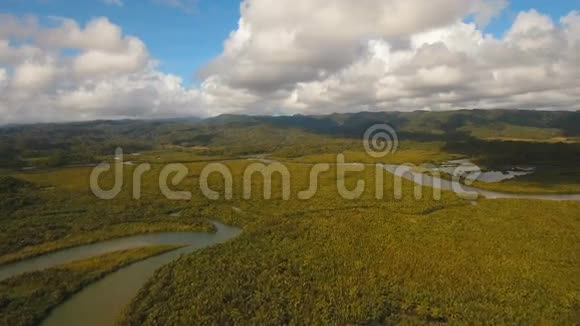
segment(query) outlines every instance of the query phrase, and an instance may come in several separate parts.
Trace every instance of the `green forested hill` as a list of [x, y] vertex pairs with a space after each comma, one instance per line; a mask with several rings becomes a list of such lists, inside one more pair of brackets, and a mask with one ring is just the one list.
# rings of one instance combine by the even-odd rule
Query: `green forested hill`
[[[456, 142], [466, 140], [572, 143], [580, 139], [580, 112], [556, 112], [485, 110], [437, 112], [366, 112], [350, 114], [336, 114], [324, 116], [282, 116], [278, 117], [231, 115], [224, 115], [204, 120], [193, 119], [143, 121], [126, 120], [118, 121], [98, 121], [63, 124], [46, 124], [0, 127], [0, 167], [53, 166], [97, 161], [100, 155], [111, 155], [116, 147], [123, 147], [126, 153], [163, 148], [169, 146], [194, 147], [212, 147], [207, 153], [213, 155], [271, 153], [282, 147], [298, 144], [307, 147], [316, 143], [314, 151], [318, 151], [320, 144], [349, 148], [353, 141], [359, 142], [366, 128], [376, 123], [388, 123], [396, 129], [401, 140], [416, 141], [435, 141]], [[305, 153], [303, 148], [297, 155]]]

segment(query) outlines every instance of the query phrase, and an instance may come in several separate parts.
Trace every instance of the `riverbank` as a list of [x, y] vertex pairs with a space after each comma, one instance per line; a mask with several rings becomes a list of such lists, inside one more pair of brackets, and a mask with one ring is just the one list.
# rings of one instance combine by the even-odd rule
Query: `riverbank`
[[70, 237], [55, 241], [47, 242], [38, 245], [30, 246], [16, 252], [7, 254], [0, 256], [0, 267], [23, 260], [36, 257], [61, 250], [94, 243], [136, 235], [166, 232], [215, 232], [215, 228], [210, 222], [201, 222], [189, 224], [164, 222], [150, 223], [126, 223], [115, 225], [93, 232], [74, 235]]
[[45, 270], [23, 274], [0, 282], [0, 324], [16, 326], [38, 325], [50, 312], [54, 308], [88, 285], [102, 278], [111, 273], [136, 262], [180, 248], [180, 245], [166, 245], [133, 249], [109, 253], [104, 255], [58, 266]]
[[168, 238], [149, 239], [153, 242], [165, 243], [170, 242], [184, 244], [182, 248], [129, 265], [88, 286], [52, 311], [46, 319], [40, 324], [45, 326], [76, 325], [93, 326], [114, 325], [124, 309], [137, 295], [143, 287], [154, 275], [159, 268], [171, 263], [184, 255], [200, 249], [224, 243], [240, 235], [243, 230], [216, 222], [212, 222], [217, 230], [214, 234], [202, 233], [176, 234]]

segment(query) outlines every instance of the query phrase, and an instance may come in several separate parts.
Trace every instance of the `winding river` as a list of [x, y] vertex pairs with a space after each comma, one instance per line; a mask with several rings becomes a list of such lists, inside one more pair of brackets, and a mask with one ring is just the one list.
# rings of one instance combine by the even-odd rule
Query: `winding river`
[[[486, 190], [466, 185], [459, 182], [431, 176], [424, 173], [413, 171], [412, 167], [405, 165], [381, 164], [385, 170], [395, 175], [414, 182], [422, 186], [432, 187], [447, 191], [451, 191], [461, 194], [469, 193], [489, 199], [529, 199], [559, 201], [580, 201], [580, 194], [527, 194], [509, 193]], [[315, 165], [315, 163], [295, 162], [281, 162], [269, 159], [261, 158], [249, 158], [249, 160], [259, 161], [265, 164], [279, 163], [309, 166]], [[523, 173], [514, 173], [508, 174], [510, 178], [530, 174], [527, 172]], [[342, 165], [356, 165], [373, 166], [376, 164], [360, 163], [346, 163]], [[467, 160], [455, 160], [448, 163], [465, 163], [470, 162]], [[505, 178], [499, 178], [502, 180]]]
[[183, 244], [185, 247], [137, 262], [121, 269], [86, 287], [59, 306], [55, 308], [41, 325], [113, 325], [124, 309], [137, 294], [139, 290], [153, 275], [157, 269], [175, 260], [184, 254], [203, 248], [228, 241], [241, 233], [240, 229], [212, 221], [216, 228], [216, 232], [212, 234], [206, 233], [181, 232], [148, 234], [121, 238], [62, 250], [0, 267], [0, 280], [28, 272], [40, 270], [78, 260], [85, 259], [111, 252], [147, 246], [162, 245], [176, 245]]
[[420, 185], [425, 186], [432, 187], [457, 193], [469, 193], [491, 199], [532, 199], [541, 200], [564, 201], [580, 201], [580, 194], [524, 194], [508, 193], [485, 190], [462, 184], [457, 181], [452, 181], [441, 178], [428, 175], [424, 173], [412, 171], [412, 167], [403, 165], [397, 165], [383, 164], [383, 166], [386, 170], [395, 175], [412, 181]]
[[[217, 229], [217, 233], [185, 233], [181, 232], [146, 234], [110, 240], [62, 250], [0, 267], [0, 281], [23, 273], [40, 270], [83, 259], [89, 258], [116, 251], [148, 246], [184, 244], [185, 247], [129, 265], [84, 288], [61, 305], [55, 308], [41, 325], [79, 325], [90, 326], [113, 325], [126, 307], [157, 269], [177, 259], [184, 254], [213, 245], [225, 242], [239, 235], [242, 230], [216, 222], [212, 222]], [[383, 166], [387, 171], [421, 185], [462, 193], [469, 193], [491, 199], [506, 198], [552, 200], [580, 200], [580, 194], [514, 194], [490, 191], [464, 185], [456, 181], [452, 181], [413, 171], [411, 167], [385, 164]]]

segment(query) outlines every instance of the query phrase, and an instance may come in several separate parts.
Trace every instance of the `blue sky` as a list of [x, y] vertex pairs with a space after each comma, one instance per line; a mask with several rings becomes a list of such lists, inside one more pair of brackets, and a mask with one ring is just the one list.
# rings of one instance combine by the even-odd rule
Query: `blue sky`
[[[192, 1], [191, 10], [186, 10], [162, 3], [169, 0], [125, 0], [123, 6], [112, 5], [96, 0], [1, 0], [0, 12], [21, 15], [56, 16], [71, 18], [82, 24], [95, 17], [106, 16], [114, 23], [121, 26], [126, 34], [137, 36], [144, 41], [152, 55], [161, 63], [160, 70], [182, 77], [187, 84], [197, 84], [193, 77], [198, 68], [221, 52], [224, 41], [236, 27], [239, 17], [240, 0], [202, 0]], [[508, 8], [487, 26], [486, 31], [500, 37], [511, 24], [518, 12], [533, 8], [543, 13], [552, 16], [555, 20], [571, 11], [580, 9], [580, 0], [511, 0]]]
[[556, 21], [563, 16], [574, 10], [580, 10], [580, 0], [511, 0], [508, 7], [501, 14], [498, 18], [491, 22], [491, 23], [488, 27], [488, 32], [492, 33], [495, 35], [500, 36], [504, 33], [506, 29], [510, 27], [513, 21], [519, 12], [534, 9], [538, 11], [551, 16]]
[[[244, 0], [244, 12], [240, 13], [241, 0], [0, 0], [0, 122], [44, 122], [101, 119], [197, 116], [206, 117], [227, 113], [248, 114], [326, 114], [338, 112], [485, 109], [580, 110], [580, 68], [577, 63], [580, 40], [580, 0], [367, 0], [360, 2], [345, 0]], [[497, 16], [485, 25], [471, 24], [486, 22], [494, 12]], [[244, 24], [238, 26], [242, 14]]]
[[19, 15], [55, 16], [71, 18], [83, 24], [95, 17], [104, 16], [114, 23], [122, 27], [124, 34], [137, 36], [144, 41], [152, 55], [161, 63], [160, 70], [181, 76], [185, 82], [191, 82], [197, 68], [220, 53], [224, 41], [232, 30], [236, 28], [239, 17], [239, 1], [233, 0], [200, 0], [193, 5], [191, 10], [185, 10], [161, 3], [164, 0], [152, 0], [124, 1], [123, 6], [110, 5], [98, 0], [2, 0], [0, 4], [0, 12]]

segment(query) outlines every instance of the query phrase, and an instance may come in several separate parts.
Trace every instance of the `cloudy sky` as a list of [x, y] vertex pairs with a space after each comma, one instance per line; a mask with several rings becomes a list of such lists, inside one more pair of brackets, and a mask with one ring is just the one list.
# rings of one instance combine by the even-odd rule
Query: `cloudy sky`
[[435, 110], [510, 108], [552, 110], [580, 110], [580, 0], [363, 0], [124, 0], [2, 0], [0, 4], [0, 123], [64, 121], [121, 118], [149, 118], [191, 116], [207, 117], [225, 113], [274, 114], [322, 114], [335, 112]]

